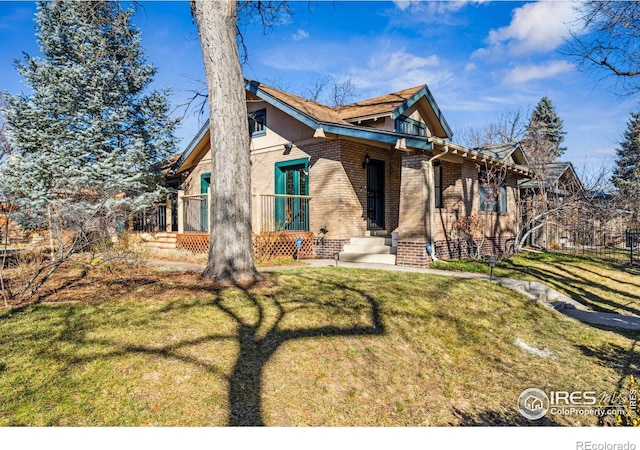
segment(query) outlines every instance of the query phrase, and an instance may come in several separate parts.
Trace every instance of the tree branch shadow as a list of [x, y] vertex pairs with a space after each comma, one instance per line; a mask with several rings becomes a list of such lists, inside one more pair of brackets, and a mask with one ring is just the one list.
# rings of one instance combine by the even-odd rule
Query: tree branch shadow
[[510, 413], [499, 411], [485, 410], [470, 412], [463, 411], [457, 408], [453, 408], [454, 416], [460, 421], [451, 425], [464, 426], [483, 426], [481, 427], [491, 426], [563, 426], [551, 417], [545, 416], [537, 420], [530, 420], [522, 416], [515, 411]]
[[[101, 359], [116, 358], [130, 354], [146, 355], [169, 360], [177, 360], [204, 370], [228, 382], [229, 407], [227, 425], [232, 426], [263, 426], [262, 396], [263, 372], [268, 362], [283, 344], [300, 339], [324, 339], [332, 337], [353, 337], [383, 335], [385, 331], [378, 301], [365, 291], [343, 284], [303, 275], [295, 275], [309, 283], [317, 283], [323, 291], [331, 292], [332, 299], [301, 298], [291, 299], [286, 286], [280, 286], [265, 293], [260, 291], [260, 284], [238, 285], [224, 289], [214, 286], [199, 287], [200, 295], [213, 294], [213, 298], [180, 306], [176, 303], [168, 305], [154, 314], [168, 313], [197, 306], [214, 308], [224, 314], [235, 328], [232, 332], [213, 333], [160, 345], [141, 345], [119, 342], [112, 339], [92, 337], [93, 323], [79, 319], [72, 310], [63, 317], [63, 328], [53, 340], [70, 344], [75, 348], [79, 346], [100, 346], [107, 350], [80, 356], [56, 349], [54, 344], [43, 351], [46, 355], [64, 363], [65, 368]], [[235, 343], [239, 349], [231, 372], [184, 350], [198, 345], [225, 341]], [[312, 323], [300, 325], [294, 320], [288, 320], [291, 316], [309, 311], [323, 318], [330, 318], [330, 322], [316, 326]], [[351, 326], [341, 326], [331, 320], [337, 316], [348, 319]], [[235, 291], [235, 295], [224, 295], [229, 291]], [[368, 318], [363, 319], [365, 309]]]
[[[231, 309], [218, 301], [216, 305], [238, 324], [237, 340], [240, 351], [229, 380], [229, 402], [230, 408], [228, 425], [233, 426], [264, 426], [261, 403], [262, 376], [265, 365], [281, 345], [292, 340], [335, 337], [353, 337], [385, 334], [378, 303], [374, 298], [365, 292], [340, 283], [327, 282], [300, 274], [300, 278], [329, 286], [333, 289], [355, 293], [361, 297], [370, 309], [370, 324], [360, 326], [342, 327], [331, 325], [291, 329], [280, 327], [287, 314], [285, 307], [273, 294], [266, 296], [277, 310], [275, 321], [260, 336], [259, 332], [266, 322], [266, 316], [264, 306], [253, 291], [242, 288], [244, 293], [258, 312], [258, 320], [251, 324]], [[339, 306], [334, 303], [330, 308], [348, 310], [346, 305]], [[313, 305], [314, 300], [306, 299], [306, 305]], [[305, 306], [298, 306], [295, 310], [305, 309]]]

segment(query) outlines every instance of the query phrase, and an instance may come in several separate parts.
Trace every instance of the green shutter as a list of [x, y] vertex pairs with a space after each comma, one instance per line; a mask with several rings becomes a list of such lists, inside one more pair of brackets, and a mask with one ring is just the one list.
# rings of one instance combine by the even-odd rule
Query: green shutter
[[[208, 224], [209, 220], [209, 212], [208, 197], [203, 197], [205, 198], [201, 198], [200, 207], [200, 231], [204, 232], [208, 232], [209, 230]], [[200, 190], [201, 194], [207, 194], [211, 183], [211, 173], [205, 173], [201, 175]]]

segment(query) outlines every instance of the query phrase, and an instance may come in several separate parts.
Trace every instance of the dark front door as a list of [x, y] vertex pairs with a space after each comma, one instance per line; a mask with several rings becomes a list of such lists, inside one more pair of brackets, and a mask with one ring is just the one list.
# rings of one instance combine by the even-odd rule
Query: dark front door
[[385, 172], [384, 161], [376, 160], [371, 160], [367, 167], [367, 230], [377, 230], [384, 229], [385, 225], [384, 218], [385, 214], [384, 207], [385, 200], [384, 197], [385, 183], [384, 176]]

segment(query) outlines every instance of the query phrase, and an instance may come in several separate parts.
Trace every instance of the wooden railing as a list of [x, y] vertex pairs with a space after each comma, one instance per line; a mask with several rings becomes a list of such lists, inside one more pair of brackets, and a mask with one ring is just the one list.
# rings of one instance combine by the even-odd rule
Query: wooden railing
[[187, 233], [209, 233], [209, 207], [208, 194], [200, 194], [198, 195], [184, 195], [180, 197], [182, 214], [182, 222], [183, 228], [182, 232]]
[[254, 232], [295, 231], [309, 231], [310, 227], [309, 222], [309, 208], [311, 197], [303, 195], [261, 194], [253, 201], [257, 201], [255, 213], [256, 214], [258, 231], [254, 225]]
[[167, 229], [167, 204], [158, 204], [151, 207], [143, 209], [132, 216], [132, 230], [140, 232], [160, 232], [171, 231]]

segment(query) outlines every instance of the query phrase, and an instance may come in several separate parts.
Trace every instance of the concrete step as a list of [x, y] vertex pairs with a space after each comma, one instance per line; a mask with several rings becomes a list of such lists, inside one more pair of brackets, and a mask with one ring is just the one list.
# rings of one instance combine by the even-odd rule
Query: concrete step
[[367, 230], [366, 232], [365, 230], [364, 236], [368, 237], [381, 236], [388, 236], [389, 234], [387, 230]]
[[396, 247], [391, 247], [387, 245], [352, 245], [348, 244], [344, 246], [343, 252], [348, 253], [374, 254], [394, 254], [398, 251]]
[[177, 233], [173, 232], [158, 232], [154, 234], [158, 237], [171, 237], [175, 238], [177, 235]]
[[391, 245], [391, 239], [382, 237], [357, 237], [350, 239], [350, 244], [358, 246], [378, 246]]
[[151, 242], [169, 243], [173, 243], [174, 245], [177, 241], [177, 237], [173, 236], [174, 237], [156, 237], [156, 240]]
[[353, 253], [341, 252], [339, 255], [339, 260], [347, 262], [371, 263], [378, 264], [388, 264], [395, 265], [396, 261], [396, 256], [392, 254], [371, 254]]
[[157, 242], [147, 242], [144, 244], [148, 247], [156, 248], [161, 249], [175, 249], [176, 247], [176, 243], [171, 243], [159, 242], [155, 241]]

